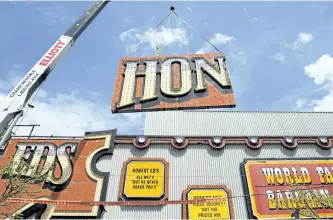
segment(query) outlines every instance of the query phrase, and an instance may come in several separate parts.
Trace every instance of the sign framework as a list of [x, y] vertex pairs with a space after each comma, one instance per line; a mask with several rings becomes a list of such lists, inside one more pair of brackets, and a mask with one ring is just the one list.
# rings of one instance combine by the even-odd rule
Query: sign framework
[[120, 62], [116, 79], [112, 102], [112, 113], [121, 113], [150, 111], [171, 110], [190, 109], [213, 108], [228, 108], [236, 106], [235, 99], [230, 80], [229, 71], [227, 67], [225, 55], [221, 53], [215, 54], [195, 54], [175, 56], [130, 57], [121, 59]]

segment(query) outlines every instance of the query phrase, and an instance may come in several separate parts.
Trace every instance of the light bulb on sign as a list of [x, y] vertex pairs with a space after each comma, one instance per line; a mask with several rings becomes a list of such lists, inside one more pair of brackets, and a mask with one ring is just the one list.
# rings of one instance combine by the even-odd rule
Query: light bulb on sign
[[217, 137], [214, 137], [213, 140], [214, 144], [220, 144], [221, 142], [221, 138]]
[[290, 137], [288, 137], [285, 139], [288, 144], [292, 144], [293, 143], [293, 139]]
[[257, 144], [258, 141], [257, 138], [251, 138], [250, 141], [252, 144]]
[[139, 136], [138, 141], [140, 144], [144, 144], [146, 142], [146, 138], [144, 137], [140, 137]]
[[184, 141], [185, 140], [181, 137], [178, 137], [175, 139], [177, 144], [182, 144]]

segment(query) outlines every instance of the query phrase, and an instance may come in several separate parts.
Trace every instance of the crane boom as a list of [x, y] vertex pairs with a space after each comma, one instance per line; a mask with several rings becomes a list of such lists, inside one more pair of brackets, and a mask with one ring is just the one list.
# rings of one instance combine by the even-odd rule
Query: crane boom
[[91, 6], [68, 30], [64, 35], [62, 35], [22, 79], [12, 90], [0, 104], [0, 150], [5, 149], [5, 144], [10, 137], [14, 126], [29, 106], [28, 106], [38, 89], [58, 62], [69, 50], [73, 46], [75, 42], [83, 32], [107, 4], [111, 0], [95, 1]]

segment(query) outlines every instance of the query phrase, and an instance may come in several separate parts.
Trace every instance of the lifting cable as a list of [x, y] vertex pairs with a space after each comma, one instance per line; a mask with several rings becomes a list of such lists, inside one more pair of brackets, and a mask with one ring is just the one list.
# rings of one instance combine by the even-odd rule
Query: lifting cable
[[[171, 6], [170, 8], [171, 12], [151, 31], [142, 39], [141, 40], [130, 53], [131, 56], [143, 42], [158, 28], [169, 18], [167, 26], [169, 26], [171, 18], [170, 15], [172, 16], [174, 15], [179, 20], [176, 20], [178, 27], [180, 30], [180, 25], [181, 21], [182, 21], [195, 32], [197, 33], [199, 32], [195, 29], [187, 22], [174, 11], [174, 6]], [[216, 50], [220, 53], [222, 53], [221, 51], [208, 40], [203, 36], [201, 36], [204, 40]], [[186, 49], [188, 54], [189, 54], [189, 49], [187, 44], [185, 43], [183, 34], [181, 32], [181, 36], [182, 42], [184, 45]], [[23, 114], [19, 123], [18, 123], [20, 126], [23, 121], [29, 110], [29, 107], [24, 114], [24, 111]], [[33, 97], [31, 103], [33, 102], [37, 95], [39, 91], [39, 88], [38, 88]], [[15, 133], [16, 133], [19, 127], [18, 125], [16, 129], [14, 132]], [[159, 49], [161, 49], [161, 45], [159, 46]]]
[[144, 42], [144, 40], [148, 39], [146, 38], [150, 36], [150, 34], [151, 34], [159, 27], [163, 24], [161, 23], [165, 23], [163, 22], [170, 16], [172, 12], [170, 12], [158, 25], [143, 38], [142, 39], [135, 47], [130, 53], [131, 56], [135, 51], [136, 53], [137, 48]]
[[[22, 115], [20, 119], [20, 122], [17, 123], [18, 126], [17, 126], [15, 131], [11, 133], [15, 135], [16, 135], [16, 133], [22, 123], [24, 119], [27, 115], [28, 112], [32, 105], [28, 104], [27, 103], [28, 107], [26, 111], [22, 113]], [[30, 103], [33, 103], [35, 99], [36, 98], [38, 93], [40, 89], [40, 85], [35, 92], [32, 97], [32, 101], [31, 99]]]
[[[10, 198], [0, 199], [0, 202], [13, 203], [23, 203], [44, 204], [67, 205], [78, 205], [97, 206], [101, 206], [99, 205], [106, 206], [158, 206], [165, 205], [188, 204], [196, 204], [206, 202], [216, 202], [223, 201], [228, 199], [232, 199], [258, 196], [267, 195], [266, 193], [257, 193], [255, 194], [250, 194], [235, 196], [218, 197], [213, 199], [209, 198], [201, 199], [187, 200], [181, 199], [183, 200], [177, 200], [155, 201], [117, 201], [119, 202], [113, 201], [84, 201], [62, 200], [36, 199], [22, 198]], [[325, 186], [320, 185], [320, 186], [307, 187], [306, 189], [299, 189], [281, 190], [273, 191], [273, 193], [293, 192], [310, 190], [323, 188], [324, 187], [332, 187], [333, 185], [329, 185]]]
[[[131, 51], [129, 55], [130, 57], [135, 51], [136, 53], [137, 48], [158, 28], [169, 18], [168, 22], [167, 23], [167, 28], [170, 24], [170, 21], [172, 16], [175, 16], [177, 20], [176, 20], [179, 30], [180, 28], [180, 23], [183, 22], [191, 29], [196, 33], [198, 33], [199, 32], [186, 21], [174, 11], [174, 6], [171, 6], [170, 8], [171, 12], [152, 30], [144, 37], [141, 40]], [[218, 48], [205, 37], [202, 35], [201, 34], [201, 38], [205, 39], [203, 40], [205, 41], [217, 51], [220, 53], [222, 53]], [[188, 54], [189, 54], [189, 50], [188, 46], [185, 41], [184, 38], [183, 34], [181, 32], [181, 36], [182, 42], [184, 45]], [[157, 46], [160, 50], [161, 45], [158, 45]]]
[[[154, 29], [144, 38], [137, 44], [133, 51], [131, 51], [131, 54], [136, 51], [136, 50], [143, 41], [152, 33], [168, 18], [169, 18], [172, 12], [170, 12]], [[25, 113], [24, 111], [21, 117], [20, 122], [18, 122], [18, 126], [19, 125], [13, 133], [15, 134], [19, 128], [21, 124], [26, 116], [30, 108], [30, 106], [26, 111]], [[36, 91], [33, 95], [32, 101], [29, 103], [32, 103], [35, 99], [40, 89], [40, 87], [38, 87]]]
[[[159, 56], [160, 56], [163, 45], [164, 38], [162, 36], [162, 38], [159, 44], [157, 45], [156, 46], [156, 55]], [[168, 17], [168, 20], [166, 25], [166, 29], [169, 29], [171, 22], [171, 17], [174, 15], [170, 13], [171, 16]]]
[[[183, 43], [186, 50], [187, 54], [190, 54], [188, 46], [185, 41], [184, 38], [183, 34], [180, 32], [181, 38], [182, 39], [182, 43]], [[175, 15], [173, 10], [172, 9], [173, 14], [171, 15], [174, 16], [176, 18], [176, 22], [178, 26], [179, 31], [181, 29], [180, 26], [181, 20], [176, 16]]]
[[[173, 14], [180, 19], [188, 26], [196, 33], [197, 33], [199, 32], [195, 29], [187, 22], [175, 12], [173, 10], [172, 12]], [[216, 50], [220, 53], [222, 53], [221, 51], [208, 40], [202, 35], [200, 36], [210, 45]]]
[[187, 200], [177, 200], [155, 201], [82, 201], [64, 200], [60, 200], [38, 199], [30, 199], [10, 198], [4, 199], [1, 201], [8, 203], [23, 203], [44, 204], [67, 205], [76, 205], [97, 206], [101, 206], [99, 205], [108, 206], [156, 206], [165, 205], [188, 204], [196, 204], [204, 202], [215, 202], [222, 201], [228, 199], [225, 197], [217, 197], [219, 198], [209, 199]]

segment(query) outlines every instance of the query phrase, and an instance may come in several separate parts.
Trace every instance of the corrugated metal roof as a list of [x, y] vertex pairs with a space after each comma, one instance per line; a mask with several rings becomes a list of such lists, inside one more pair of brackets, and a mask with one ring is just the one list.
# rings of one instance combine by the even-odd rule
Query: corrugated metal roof
[[162, 112], [152, 112], [146, 113], [145, 130], [145, 135], [158, 135], [177, 136], [181, 135], [188, 136], [211, 136], [215, 135], [224, 136], [312, 136], [332, 136], [333, 132], [333, 112], [264, 112], [257, 111], [253, 112], [249, 111], [166, 111]]
[[[229, 146], [222, 150], [215, 150], [205, 145], [194, 145], [190, 144], [185, 150], [178, 150], [168, 144], [153, 144], [144, 150], [136, 148], [131, 144], [116, 144], [113, 155], [105, 155], [101, 157], [97, 163], [97, 169], [103, 172], [109, 172], [108, 188], [106, 194], [106, 201], [118, 201], [119, 184], [123, 162], [132, 157], [141, 158], [163, 158], [169, 162], [170, 175], [169, 180], [169, 200], [180, 200], [182, 196], [182, 192], [190, 185], [218, 185], [223, 184], [232, 190], [233, 199], [235, 214], [235, 219], [248, 219], [246, 201], [244, 197], [243, 184], [240, 169], [240, 164], [246, 158], [250, 159], [259, 158], [281, 158], [285, 159], [304, 158], [332, 158], [333, 154], [332, 148], [327, 150], [319, 148], [312, 144], [301, 145], [295, 150], [290, 150], [285, 148], [280, 145], [265, 145], [258, 150], [253, 150], [244, 145], [237, 145]], [[139, 207], [131, 206], [127, 207], [111, 206], [105, 207], [106, 211], [103, 215], [101, 219], [181, 219], [181, 205], [157, 206], [159, 207], [145, 206]]]

